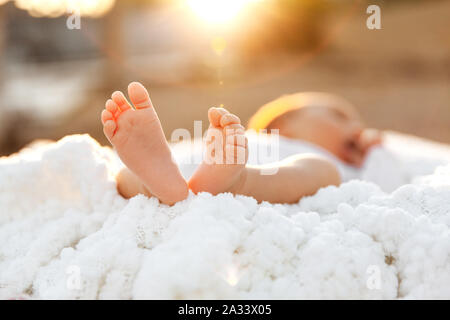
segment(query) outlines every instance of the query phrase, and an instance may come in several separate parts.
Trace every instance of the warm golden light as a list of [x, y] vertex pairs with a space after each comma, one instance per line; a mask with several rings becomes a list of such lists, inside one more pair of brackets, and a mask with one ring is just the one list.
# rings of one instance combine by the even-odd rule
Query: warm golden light
[[213, 50], [216, 54], [220, 56], [224, 51], [227, 45], [227, 43], [225, 39], [221, 37], [214, 37], [211, 42], [211, 46]]
[[230, 21], [238, 15], [241, 10], [245, 8], [248, 4], [252, 2], [256, 2], [258, 0], [186, 0], [188, 5], [195, 14], [200, 18], [205, 21], [209, 23], [221, 24], [226, 23]]

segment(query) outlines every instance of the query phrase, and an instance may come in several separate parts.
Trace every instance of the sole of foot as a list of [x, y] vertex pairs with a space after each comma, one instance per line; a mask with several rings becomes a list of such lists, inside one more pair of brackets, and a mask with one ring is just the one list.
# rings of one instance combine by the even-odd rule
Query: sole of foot
[[128, 85], [128, 92], [131, 103], [129, 103], [122, 92], [116, 91], [107, 102], [101, 116], [105, 135], [114, 147], [123, 163], [138, 177], [149, 192], [163, 203], [171, 205], [186, 198], [188, 194], [187, 184], [172, 157], [170, 149], [163, 132], [160, 121], [151, 101], [148, 93], [144, 86], [136, 81]]

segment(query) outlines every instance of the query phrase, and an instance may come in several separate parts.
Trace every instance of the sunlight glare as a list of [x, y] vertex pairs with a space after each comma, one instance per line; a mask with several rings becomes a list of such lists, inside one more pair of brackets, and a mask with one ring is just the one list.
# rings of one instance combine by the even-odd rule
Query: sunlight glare
[[207, 22], [210, 23], [220, 24], [229, 22], [239, 14], [239, 12], [252, 2], [258, 1], [256, 0], [186, 0], [189, 7], [198, 17]]

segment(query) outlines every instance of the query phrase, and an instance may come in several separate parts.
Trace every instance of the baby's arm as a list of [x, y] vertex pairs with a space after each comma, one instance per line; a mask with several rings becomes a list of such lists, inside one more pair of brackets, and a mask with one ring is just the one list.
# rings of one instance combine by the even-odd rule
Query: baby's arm
[[[297, 203], [302, 197], [315, 194], [321, 188], [331, 185], [339, 185], [341, 181], [340, 175], [335, 165], [329, 161], [321, 157], [314, 155], [295, 155], [273, 164], [262, 166], [247, 166], [242, 175], [241, 183], [236, 185], [235, 189], [230, 191], [235, 194], [239, 194], [253, 197], [259, 201], [267, 201], [273, 203]], [[272, 169], [277, 169], [275, 174], [269, 175], [261, 175], [261, 168], [268, 172]]]

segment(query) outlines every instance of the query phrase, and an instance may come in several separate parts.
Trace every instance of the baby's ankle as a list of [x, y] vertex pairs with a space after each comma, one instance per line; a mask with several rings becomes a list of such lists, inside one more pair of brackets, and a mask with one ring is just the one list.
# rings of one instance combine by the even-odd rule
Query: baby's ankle
[[245, 188], [246, 183], [248, 175], [248, 169], [246, 166], [240, 173], [236, 180], [226, 192], [229, 192], [235, 195], [239, 194], [243, 194], [242, 193]]

